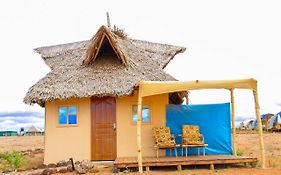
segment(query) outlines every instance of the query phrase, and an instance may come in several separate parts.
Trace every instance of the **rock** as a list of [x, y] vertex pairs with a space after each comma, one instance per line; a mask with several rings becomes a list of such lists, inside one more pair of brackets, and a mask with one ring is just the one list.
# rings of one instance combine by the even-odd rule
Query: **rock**
[[47, 168], [43, 170], [41, 174], [44, 175], [49, 175], [50, 174], [50, 170], [51, 169]]
[[72, 165], [71, 160], [68, 160], [67, 163], [67, 165]]
[[56, 166], [56, 164], [52, 163], [51, 163], [46, 166], [49, 168], [55, 168]]
[[74, 171], [72, 167], [72, 165], [68, 165], [67, 167], [67, 171], [70, 172]]
[[115, 170], [114, 168], [112, 172], [115, 174], [119, 173], [120, 171], [120, 170], [115, 168]]
[[94, 164], [90, 161], [88, 160], [84, 160], [80, 162], [80, 163], [79, 165], [76, 161], [75, 166], [75, 168], [76, 172], [80, 174], [84, 174], [88, 172], [92, 169], [94, 168]]
[[58, 172], [56, 168], [52, 169], [50, 169], [50, 174], [54, 174]]
[[75, 171], [79, 174], [86, 174], [88, 170], [84, 169], [80, 166], [76, 166], [75, 169]]
[[94, 165], [91, 161], [87, 160], [83, 160], [81, 163], [81, 167], [88, 170], [92, 169], [94, 166]]
[[60, 167], [67, 166], [67, 162], [63, 160], [61, 161], [60, 161], [55, 165], [58, 167]]
[[78, 161], [77, 161], [73, 164], [78, 165], [82, 162]]
[[69, 172], [67, 168], [61, 168], [61, 170], [60, 168], [58, 172], [61, 173], [65, 173]]

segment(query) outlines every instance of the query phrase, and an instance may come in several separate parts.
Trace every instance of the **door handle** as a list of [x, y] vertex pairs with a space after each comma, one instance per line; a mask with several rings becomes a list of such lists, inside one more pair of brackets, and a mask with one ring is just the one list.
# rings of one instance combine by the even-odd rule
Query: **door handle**
[[113, 123], [113, 128], [115, 131], [116, 127], [116, 123]]

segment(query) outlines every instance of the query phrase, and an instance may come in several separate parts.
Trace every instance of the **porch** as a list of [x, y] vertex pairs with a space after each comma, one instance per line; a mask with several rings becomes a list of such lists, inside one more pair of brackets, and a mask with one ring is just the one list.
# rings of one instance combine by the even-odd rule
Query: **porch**
[[[184, 156], [172, 157], [174, 156], [168, 157], [158, 157], [160, 158], [152, 157], [143, 157], [142, 161], [143, 167], [146, 167], [146, 170], [149, 171], [150, 167], [160, 166], [177, 166], [177, 170], [181, 170], [183, 165], [210, 165], [210, 169], [214, 169], [214, 165], [217, 164], [230, 164], [245, 163], [249, 163], [254, 164], [257, 162], [257, 158], [249, 157], [245, 156], [223, 155], [208, 155], [204, 156], [190, 156], [186, 157]], [[114, 162], [114, 167], [118, 169], [119, 168], [133, 168], [133, 167], [137, 168], [138, 166], [138, 162], [137, 157], [118, 157]]]

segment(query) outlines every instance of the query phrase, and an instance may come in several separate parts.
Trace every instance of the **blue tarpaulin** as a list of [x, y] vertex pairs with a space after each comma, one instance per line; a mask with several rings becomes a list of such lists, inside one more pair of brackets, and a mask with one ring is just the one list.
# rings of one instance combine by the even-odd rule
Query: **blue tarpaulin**
[[[182, 132], [182, 125], [199, 125], [200, 129], [200, 133], [204, 135], [205, 143], [207, 143], [209, 147], [206, 147], [206, 154], [220, 154], [231, 155], [232, 153], [231, 123], [230, 122], [230, 103], [224, 103], [222, 104], [215, 104], [193, 105], [168, 105], [166, 109], [166, 126], [170, 127], [171, 131], [176, 137], [176, 141], [179, 145], [181, 142], [181, 137], [179, 136]], [[193, 155], [197, 154], [197, 148], [188, 148], [188, 154]], [[178, 154], [181, 154], [181, 150], [178, 148]], [[167, 154], [169, 155], [168, 149]], [[202, 154], [202, 148], [201, 151]]]

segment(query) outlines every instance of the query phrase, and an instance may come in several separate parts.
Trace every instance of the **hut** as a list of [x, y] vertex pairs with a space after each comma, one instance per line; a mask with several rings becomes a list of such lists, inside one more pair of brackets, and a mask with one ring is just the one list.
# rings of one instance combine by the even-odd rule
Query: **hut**
[[[38, 48], [34, 50], [39, 53], [45, 62], [52, 70], [29, 89], [24, 99], [24, 103], [31, 104], [36, 103], [45, 108], [45, 146], [44, 163], [49, 163], [67, 159], [72, 157], [76, 160], [81, 160], [85, 159], [94, 160], [115, 160], [116, 157], [128, 157], [137, 155], [136, 129], [137, 99], [138, 83], [143, 80], [150, 81], [173, 81], [177, 80], [163, 70], [172, 59], [179, 53], [183, 53], [186, 48], [172, 45], [156, 43], [128, 38], [125, 33], [116, 28], [112, 29], [108, 27], [101, 26], [91, 40]], [[153, 125], [165, 125], [165, 106], [171, 102], [181, 103], [183, 98], [187, 93], [177, 93], [171, 94], [167, 93], [153, 96], [144, 99], [143, 111], [147, 114], [143, 117], [144, 127], [143, 125], [144, 154], [146, 156], [154, 156], [155, 152], [151, 146], [153, 145], [153, 140], [150, 133]]]
[[31, 126], [25, 133], [25, 135], [30, 136], [44, 135], [43, 134], [44, 132], [36, 127], [35, 126]]
[[[253, 79], [220, 81], [208, 81], [180, 82], [164, 71], [165, 66], [178, 54], [185, 51], [185, 47], [155, 43], [127, 38], [123, 31], [116, 28], [112, 29], [108, 27], [102, 26], [91, 40], [45, 47], [35, 49], [42, 57], [45, 62], [51, 69], [49, 73], [29, 89], [24, 99], [24, 103], [31, 104], [36, 103], [45, 108], [45, 140], [44, 163], [49, 163], [67, 159], [71, 157], [75, 160], [89, 159], [94, 160], [115, 160], [116, 165], [122, 167], [138, 166], [140, 173], [145, 165], [149, 171], [149, 166], [183, 165], [198, 164], [207, 164], [211, 165], [225, 163], [256, 162], [257, 158], [241, 157], [236, 156], [234, 105], [234, 88], [253, 90], [256, 106], [256, 116], [259, 116], [259, 107], [257, 93], [257, 81]], [[170, 103], [180, 104], [187, 95], [186, 91], [201, 89], [229, 89], [231, 97], [231, 115], [233, 148], [233, 155], [218, 155], [205, 158], [186, 159], [185, 157], [172, 159], [146, 159], [145, 163], [142, 157], [157, 157], [153, 145], [152, 130], [153, 126], [166, 126], [166, 106]], [[258, 123], [262, 162], [262, 167], [265, 167], [265, 159], [260, 117]], [[165, 150], [158, 155], [165, 156]]]
[[0, 137], [7, 136], [17, 136], [18, 135], [17, 131], [0, 131]]

